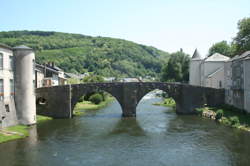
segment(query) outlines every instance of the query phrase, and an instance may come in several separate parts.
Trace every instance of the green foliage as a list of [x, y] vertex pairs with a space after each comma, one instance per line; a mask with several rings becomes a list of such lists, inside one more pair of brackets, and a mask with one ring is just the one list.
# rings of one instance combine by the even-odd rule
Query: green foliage
[[220, 109], [216, 111], [216, 114], [215, 119], [218, 120], [222, 118], [224, 113], [222, 109]]
[[236, 54], [240, 54], [246, 51], [249, 51], [250, 49], [250, 18], [245, 18], [241, 20], [238, 23], [238, 28], [239, 30], [235, 38], [234, 39], [233, 43], [235, 46], [235, 52]]
[[104, 78], [101, 76], [95, 75], [91, 75], [89, 76], [85, 76], [82, 81], [82, 82], [87, 83], [93, 83], [104, 82]]
[[226, 42], [228, 41], [223, 41], [219, 42], [213, 45], [209, 50], [209, 56], [213, 55], [215, 53], [219, 53], [226, 56], [230, 56], [228, 57], [232, 56], [232, 54], [231, 45]]
[[174, 99], [172, 98], [166, 98], [164, 101], [164, 105], [167, 106], [174, 107], [176, 104]]
[[236, 116], [232, 116], [234, 117], [230, 117], [229, 119], [231, 126], [236, 127], [240, 125], [240, 122], [238, 117]]
[[204, 108], [196, 108], [195, 111], [200, 115], [202, 115], [203, 111], [204, 113]]
[[163, 81], [167, 81], [184, 82], [188, 82], [189, 78], [189, 65], [190, 59], [189, 55], [184, 53], [184, 52], [179, 51], [170, 55], [170, 58], [167, 64], [163, 67], [161, 79]]
[[89, 99], [89, 101], [90, 101], [95, 104], [100, 104], [103, 100], [103, 98], [101, 94], [97, 93], [92, 95], [91, 95]]
[[83, 96], [79, 98], [78, 102], [83, 102], [84, 101], [84, 97], [86, 96]]
[[120, 77], [136, 77], [143, 76], [159, 77], [159, 74], [163, 65], [168, 60], [169, 54], [152, 47], [137, 44], [130, 41], [123, 40], [104, 37], [93, 37], [77, 34], [53, 32], [37, 31], [10, 31], [8, 32], [0, 32], [0, 43], [4, 43], [11, 46], [26, 45], [36, 50], [36, 60], [40, 63], [45, 63], [49, 61], [54, 62], [61, 68], [67, 72], [78, 73], [92, 72], [96, 75], [106, 76], [107, 77], [111, 76]]

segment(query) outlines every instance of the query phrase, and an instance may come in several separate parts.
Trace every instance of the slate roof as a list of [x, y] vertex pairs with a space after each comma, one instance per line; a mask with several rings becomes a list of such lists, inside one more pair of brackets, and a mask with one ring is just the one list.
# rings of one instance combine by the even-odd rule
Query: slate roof
[[31, 50], [33, 49], [24, 45], [19, 45], [21, 46], [17, 46], [13, 48], [14, 50], [17, 49], [30, 50]]
[[200, 54], [196, 48], [195, 51], [192, 57], [193, 60], [198, 59], [196, 60], [201, 59], [202, 59]]
[[215, 61], [213, 62], [218, 61], [219, 62], [224, 61], [228, 61], [230, 58], [221, 54], [217, 53], [214, 53], [214, 54], [210, 56], [205, 59], [206, 62], [211, 61]]
[[0, 47], [7, 49], [12, 50], [12, 47], [9, 46], [2, 43], [0, 43]]

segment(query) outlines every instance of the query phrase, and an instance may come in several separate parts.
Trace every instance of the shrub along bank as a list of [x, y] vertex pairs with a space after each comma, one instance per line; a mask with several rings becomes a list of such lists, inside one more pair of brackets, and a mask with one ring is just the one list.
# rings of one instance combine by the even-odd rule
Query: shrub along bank
[[176, 106], [176, 104], [173, 98], [165, 98], [162, 102], [154, 103], [154, 105], [164, 106], [168, 107], [172, 107], [174, 110]]
[[[201, 108], [197, 108], [196, 110], [199, 115], [203, 117], [209, 118], [218, 122], [224, 125], [229, 126], [235, 128], [241, 129], [246, 131], [250, 131], [250, 114], [244, 111], [228, 105], [224, 105], [220, 107], [209, 107], [205, 106]], [[171, 107], [175, 109], [176, 105], [175, 101], [171, 98], [166, 98], [162, 101], [164, 102], [156, 103], [153, 105], [158, 105], [162, 106]]]
[[196, 110], [199, 115], [212, 119], [222, 124], [235, 128], [241, 129], [246, 131], [250, 131], [250, 114], [247, 113], [234, 107], [226, 105], [223, 106], [215, 108], [213, 107], [209, 107], [197, 108]]

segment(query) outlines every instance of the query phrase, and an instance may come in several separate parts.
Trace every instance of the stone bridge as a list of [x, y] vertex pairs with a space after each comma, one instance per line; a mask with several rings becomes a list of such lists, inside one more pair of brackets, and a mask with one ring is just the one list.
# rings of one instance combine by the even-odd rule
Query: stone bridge
[[219, 105], [224, 104], [224, 89], [217, 89], [202, 87], [194, 86], [186, 84], [174, 83], [150, 82], [130, 82], [126, 83], [116, 82], [114, 83], [96, 83], [76, 84], [59, 86], [47, 87], [40, 88], [36, 89], [37, 109], [37, 114], [42, 115], [49, 116], [55, 118], [71, 118], [73, 115], [73, 110], [80, 97], [86, 94], [93, 92], [104, 91], [109, 93], [115, 97], [120, 104], [122, 109], [122, 115], [125, 117], [132, 117], [136, 116], [136, 106], [145, 95], [153, 90], [158, 89], [164, 91], [171, 97], [175, 100], [176, 104], [176, 112], [179, 114], [193, 114], [195, 113], [194, 109], [200, 107], [206, 104], [210, 106], [215, 106]]

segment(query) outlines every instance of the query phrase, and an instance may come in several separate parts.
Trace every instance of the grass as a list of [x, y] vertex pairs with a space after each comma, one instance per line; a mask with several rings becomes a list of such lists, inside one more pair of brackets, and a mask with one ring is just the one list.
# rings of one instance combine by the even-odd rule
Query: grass
[[248, 131], [250, 131], [250, 114], [247, 113], [243, 111], [233, 107], [232, 106], [224, 105], [225, 106], [217, 107], [205, 107], [197, 109], [196, 109], [199, 114], [202, 115], [207, 114], [205, 113], [210, 112], [210, 114], [217, 115], [217, 119], [216, 117], [212, 118], [223, 124], [227, 126], [230, 126], [236, 128], [242, 129]]
[[52, 118], [50, 117], [45, 116], [37, 115], [37, 123], [46, 122], [44, 121], [52, 120]]
[[75, 109], [74, 107], [74, 111], [73, 111], [75, 116], [80, 116], [85, 114], [85, 111], [92, 110], [96, 110], [106, 107], [110, 102], [114, 100], [114, 98], [112, 97], [106, 97], [108, 98], [104, 101], [103, 101], [99, 104], [95, 104], [89, 101], [84, 101], [76, 104]]
[[18, 125], [14, 126], [3, 129], [0, 130], [0, 143], [6, 142], [9, 141], [18, 139], [27, 137], [28, 135], [29, 137], [28, 128], [30, 127], [23, 125]]
[[176, 104], [173, 98], [166, 98], [161, 102], [152, 104], [154, 105], [163, 106], [175, 108]]
[[[8, 142], [8, 141], [24, 138], [28, 136], [29, 136], [29, 130], [28, 132], [29, 127], [25, 125], [15, 125], [17, 126], [12, 126], [7, 128], [1, 129], [0, 130], [0, 143]], [[52, 120], [52, 118], [44, 116], [38, 115], [37, 116], [37, 124], [43, 122], [50, 120]]]

